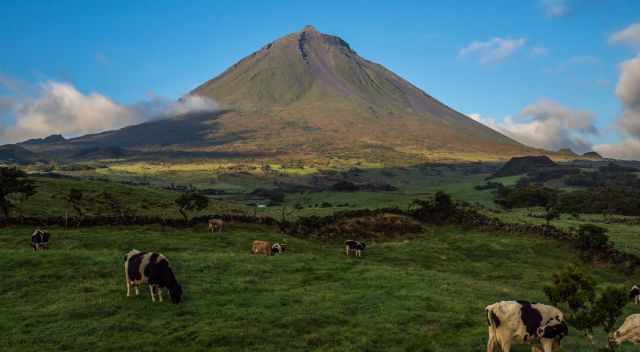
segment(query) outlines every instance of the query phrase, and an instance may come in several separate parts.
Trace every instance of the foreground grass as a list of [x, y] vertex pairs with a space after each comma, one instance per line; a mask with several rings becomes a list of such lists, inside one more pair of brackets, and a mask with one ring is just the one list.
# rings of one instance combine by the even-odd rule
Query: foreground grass
[[[281, 257], [261, 257], [248, 255], [252, 239], [283, 240], [282, 235], [268, 228], [233, 225], [228, 233], [210, 235], [200, 228], [183, 230], [154, 227], [104, 228], [71, 230], [53, 229], [52, 248], [47, 252], [31, 253], [28, 242], [30, 228], [16, 228], [0, 230], [0, 302], [0, 351], [119, 350], [154, 351], [162, 350], [204, 351], [483, 351], [486, 331], [483, 307], [498, 300], [517, 298], [545, 301], [541, 286], [550, 280], [551, 273], [576, 260], [570, 249], [559, 243], [523, 236], [469, 232], [453, 228], [428, 228], [417, 240], [373, 243], [361, 259], [343, 257], [339, 243], [324, 243], [287, 238], [292, 251]], [[122, 257], [131, 248], [160, 251], [168, 256], [185, 290], [184, 304], [152, 304], [145, 286], [138, 298], [125, 298]], [[634, 279], [599, 267], [592, 271], [600, 281], [629, 285]], [[591, 351], [575, 331], [564, 342], [562, 351]]]

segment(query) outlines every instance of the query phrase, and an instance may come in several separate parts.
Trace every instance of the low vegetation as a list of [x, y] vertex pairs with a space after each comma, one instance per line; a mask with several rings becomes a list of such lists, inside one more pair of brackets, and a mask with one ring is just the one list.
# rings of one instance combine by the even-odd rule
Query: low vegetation
[[[518, 175], [485, 180], [498, 167], [486, 165], [422, 165], [409, 168], [323, 170], [285, 175], [280, 167], [262, 166], [253, 173], [236, 170], [206, 175], [176, 174], [171, 182], [160, 183], [160, 178], [96, 177], [94, 168], [14, 177], [33, 186], [29, 196], [10, 197], [12, 210], [0, 234], [0, 251], [3, 277], [12, 277], [0, 294], [10, 308], [0, 315], [0, 327], [11, 333], [1, 350], [84, 350], [86, 346], [148, 350], [180, 346], [181, 350], [230, 350], [247, 349], [276, 350], [359, 350], [484, 351], [487, 346], [483, 307], [501, 299], [523, 299], [558, 304], [571, 318], [573, 334], [563, 342], [563, 351], [611, 349], [606, 335], [635, 309], [621, 300], [623, 290], [639, 280], [640, 249], [628, 245], [639, 241], [635, 217], [624, 217], [617, 207], [591, 216], [575, 197], [581, 193], [593, 193], [592, 185], [567, 187], [566, 180], [587, 172], [615, 175], [604, 187], [625, 186], [633, 195], [635, 169], [603, 164], [596, 168], [554, 166]], [[147, 299], [124, 299], [121, 256], [132, 248], [160, 251], [168, 256], [186, 290], [185, 304], [175, 307], [150, 306]], [[260, 258], [248, 255], [250, 242], [257, 239], [288, 243], [290, 250], [280, 257]], [[28, 246], [28, 236], [35, 226], [46, 224], [52, 234], [50, 251], [33, 254]], [[583, 306], [574, 306], [570, 278], [592, 283], [593, 296], [584, 296]], [[342, 245], [346, 238], [368, 242], [363, 259], [344, 258]], [[225, 233], [207, 234], [206, 223], [211, 216], [226, 220]], [[49, 346], [36, 338], [36, 325], [54, 333]], [[34, 310], [26, 302], [50, 294], [52, 298]], [[143, 315], [152, 315], [150, 327], [130, 317]], [[159, 337], [153, 331], [163, 325], [171, 332]], [[82, 335], [83, 328], [100, 332], [100, 340], [93, 334]], [[79, 280], [67, 278], [70, 264]], [[305, 165], [292, 164], [285, 167], [305, 169]], [[583, 207], [571, 212], [568, 205]], [[278, 337], [264, 342], [263, 336]]]
[[[0, 294], [3, 304], [0, 327], [5, 334], [0, 341], [0, 351], [37, 351], [121, 349], [147, 351], [163, 349], [232, 351], [259, 349], [263, 351], [337, 350], [344, 351], [484, 351], [486, 347], [486, 321], [483, 309], [487, 304], [505, 299], [522, 298], [546, 302], [543, 286], [552, 281], [552, 274], [569, 263], [579, 266], [598, 281], [627, 286], [634, 278], [609, 269], [586, 266], [567, 245], [524, 235], [469, 231], [456, 227], [427, 227], [411, 240], [378, 240], [368, 246], [363, 259], [344, 257], [341, 241], [316, 241], [284, 236], [274, 229], [235, 224], [226, 232], [214, 235], [207, 233], [205, 225], [186, 229], [152, 227], [116, 227], [81, 229], [52, 228], [51, 250], [34, 254], [28, 246], [28, 237], [33, 228], [16, 227], [3, 229], [0, 238], [0, 274], [4, 279]], [[160, 251], [168, 257], [185, 291], [184, 302], [179, 305], [152, 304], [145, 289], [138, 298], [127, 298], [122, 271], [122, 256], [132, 248]], [[283, 241], [289, 242], [289, 252], [279, 257], [250, 256], [249, 251], [253, 239]], [[563, 351], [590, 351], [590, 344], [576, 332], [563, 341]], [[595, 339], [606, 340], [601, 331], [595, 331]], [[632, 351], [626, 346], [618, 351]]]

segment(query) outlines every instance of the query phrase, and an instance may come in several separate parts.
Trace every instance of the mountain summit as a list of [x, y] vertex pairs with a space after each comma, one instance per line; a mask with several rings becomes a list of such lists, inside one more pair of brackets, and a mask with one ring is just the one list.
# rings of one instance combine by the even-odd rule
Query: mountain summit
[[[215, 113], [189, 115], [154, 121], [118, 130], [55, 142], [57, 154], [73, 145], [73, 151], [63, 155], [85, 155], [77, 150], [83, 148], [123, 148], [125, 153], [195, 153], [200, 156], [213, 155], [228, 155], [253, 157], [266, 155], [289, 158], [322, 158], [326, 157], [353, 158], [379, 161], [400, 160], [407, 162], [418, 162], [459, 155], [481, 159], [512, 156], [532, 152], [532, 150], [450, 108], [379, 64], [364, 59], [343, 39], [317, 31], [313, 26], [305, 26], [301, 31], [290, 34], [270, 43], [236, 63], [221, 74], [197, 87], [188, 94], [213, 99], [222, 109]], [[51, 149], [40, 144], [22, 144], [32, 151], [46, 152]]]
[[[317, 141], [325, 149], [337, 148], [356, 152], [358, 148], [382, 150], [413, 154], [434, 151], [470, 152], [508, 154], [521, 153], [526, 147], [451, 109], [384, 67], [360, 57], [344, 39], [318, 32], [313, 26], [306, 26], [300, 31], [286, 36], [266, 45], [240, 61], [218, 76], [193, 90], [190, 94], [211, 98], [225, 108], [273, 116], [265, 128], [270, 129], [277, 125], [307, 150], [309, 141]], [[279, 144], [293, 143], [283, 138]]]

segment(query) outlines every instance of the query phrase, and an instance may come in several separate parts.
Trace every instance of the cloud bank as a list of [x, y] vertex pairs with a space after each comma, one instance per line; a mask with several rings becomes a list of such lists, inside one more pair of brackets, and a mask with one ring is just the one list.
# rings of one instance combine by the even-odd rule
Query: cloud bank
[[496, 37], [484, 42], [480, 41], [475, 41], [460, 50], [457, 57], [472, 57], [477, 59], [482, 64], [487, 64], [499, 62], [514, 54], [518, 49], [525, 45], [526, 39], [522, 38], [508, 39]]
[[214, 111], [218, 109], [214, 102], [204, 97], [188, 96], [177, 101], [156, 97], [128, 106], [121, 105], [103, 95], [96, 93], [84, 94], [68, 83], [49, 81], [38, 86], [34, 95], [25, 95], [24, 90], [17, 88], [15, 81], [5, 78], [0, 84], [6, 90], [10, 91], [12, 95], [0, 96], [0, 118], [4, 115], [13, 117], [15, 124], [0, 126], [0, 143], [16, 143], [27, 139], [45, 137], [52, 134], [61, 134], [68, 138], [115, 129], [159, 118], [165, 118], [189, 113]]
[[615, 93], [623, 105], [623, 112], [616, 122], [615, 126], [623, 137], [623, 142], [616, 144], [605, 144], [594, 147], [595, 150], [606, 156], [615, 158], [640, 160], [640, 55], [619, 65], [620, 74]]
[[570, 12], [570, 7], [569, 0], [542, 0], [541, 3], [543, 7], [546, 16], [551, 18], [562, 17], [567, 16]]
[[640, 22], [631, 25], [624, 29], [609, 36], [609, 42], [615, 44], [624, 44], [629, 46], [635, 49], [640, 49]]
[[592, 150], [592, 146], [588, 139], [591, 136], [598, 135], [598, 131], [594, 124], [595, 116], [592, 112], [573, 110], [549, 99], [541, 99], [523, 108], [518, 119], [508, 116], [501, 122], [491, 119], [485, 119], [477, 114], [469, 114], [471, 118], [484, 124], [493, 129], [506, 135], [515, 140], [532, 147], [550, 150], [557, 150], [565, 148], [569, 148], [578, 153], [583, 153]]

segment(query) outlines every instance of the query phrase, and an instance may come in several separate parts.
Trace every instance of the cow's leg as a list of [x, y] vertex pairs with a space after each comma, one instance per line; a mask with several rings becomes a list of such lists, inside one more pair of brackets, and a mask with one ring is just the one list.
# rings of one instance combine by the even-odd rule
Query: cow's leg
[[130, 297], [131, 291], [130, 293], [131, 286], [127, 273], [127, 269], [126, 261], [124, 267], [125, 283], [127, 291], [127, 297]]
[[490, 326], [489, 329], [488, 336], [489, 336], [487, 344], [487, 352], [494, 352], [495, 346], [495, 335], [492, 328]]
[[346, 251], [346, 255], [349, 256], [350, 253], [349, 248], [348, 246], [344, 247], [346, 248], [345, 251]]
[[552, 352], [560, 348], [560, 343], [559, 341], [554, 339], [550, 340], [546, 340], [542, 341], [542, 345], [544, 350], [544, 352]]
[[150, 292], [153, 303], [154, 302], [156, 301], [154, 293], [154, 287], [153, 285], [149, 285]]
[[162, 303], [163, 302], [162, 289], [163, 288], [158, 287], [157, 290], [158, 297], [159, 301], [160, 302]]
[[497, 331], [496, 332], [496, 337], [498, 344], [501, 348], [501, 352], [510, 352], [511, 348], [512, 340], [511, 342], [512, 337], [507, 331], [503, 331], [501, 335], [499, 330]]
[[139, 288], [137, 284], [135, 284], [134, 287], [136, 296], [140, 295], [139, 294]]

